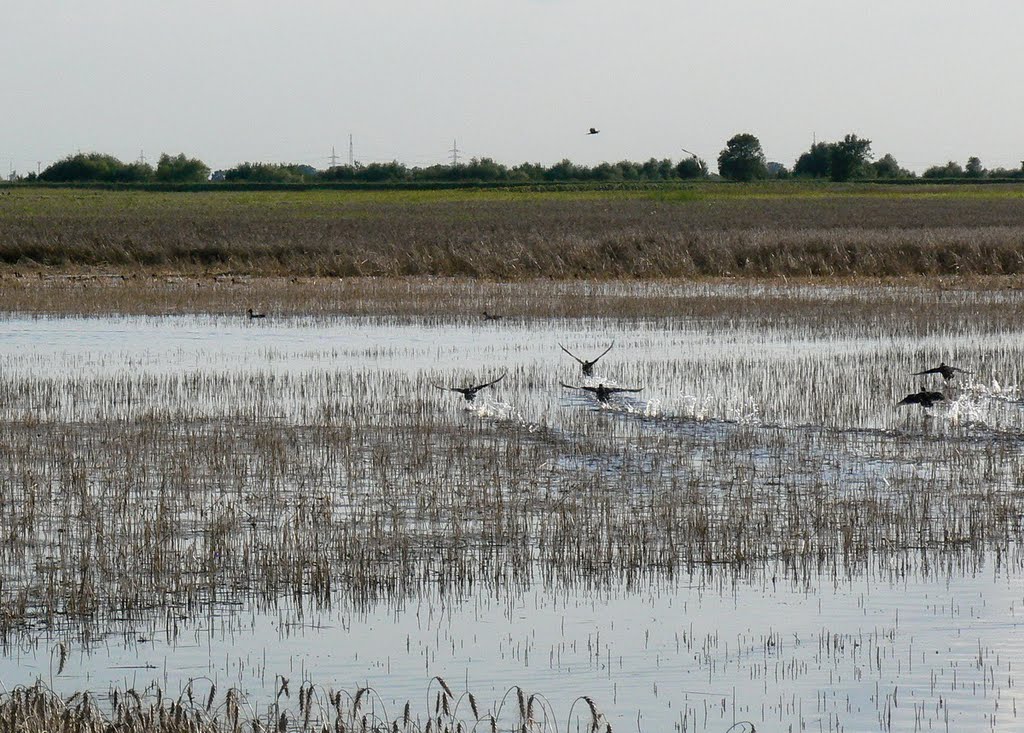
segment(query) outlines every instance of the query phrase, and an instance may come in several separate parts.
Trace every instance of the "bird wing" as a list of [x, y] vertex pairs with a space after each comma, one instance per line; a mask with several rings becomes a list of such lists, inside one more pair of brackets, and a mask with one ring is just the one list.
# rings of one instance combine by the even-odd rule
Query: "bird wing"
[[449, 391], [462, 393], [462, 390], [458, 388], [452, 388], [434, 384], [433, 386], [440, 390], [445, 391]]
[[569, 355], [580, 364], [585, 364], [585, 362], [571, 352], [565, 347], [559, 343], [560, 348]]
[[916, 373], [912, 373], [913, 376], [918, 376], [923, 375], [936, 374], [941, 372], [941, 368], [937, 367], [918, 372]]
[[641, 392], [644, 388], [606, 388], [606, 392], [610, 394], [615, 393], [624, 393], [622, 392], [634, 393]]
[[565, 388], [574, 389], [586, 389], [586, 387], [581, 387], [567, 384], [560, 382], [560, 385]]
[[500, 377], [490, 382], [476, 386], [470, 388], [475, 391], [491, 386], [501, 381], [505, 377], [507, 373], [503, 373]]
[[589, 363], [594, 364], [610, 351], [614, 345], [614, 341], [608, 348], [597, 357]]

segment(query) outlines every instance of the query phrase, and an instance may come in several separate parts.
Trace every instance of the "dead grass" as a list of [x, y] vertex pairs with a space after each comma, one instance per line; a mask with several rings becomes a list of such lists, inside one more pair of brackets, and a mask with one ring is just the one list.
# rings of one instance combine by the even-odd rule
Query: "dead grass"
[[1024, 215], [1019, 186], [967, 192], [888, 189], [883, 194], [825, 189], [809, 196], [806, 186], [777, 196], [727, 187], [682, 193], [632, 193], [538, 194], [503, 192], [449, 192], [352, 194], [341, 192], [183, 193], [17, 190], [0, 204], [0, 267], [9, 272], [212, 275], [219, 273], [307, 277], [402, 276], [457, 276], [513, 281], [536, 278], [619, 278], [788, 277], [839, 278], [939, 276], [1020, 277], [1024, 272]]

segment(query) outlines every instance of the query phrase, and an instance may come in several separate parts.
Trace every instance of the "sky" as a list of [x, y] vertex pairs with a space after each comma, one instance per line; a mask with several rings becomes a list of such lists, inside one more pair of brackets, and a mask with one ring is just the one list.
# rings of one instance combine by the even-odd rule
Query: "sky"
[[0, 42], [4, 56], [0, 84], [0, 173], [27, 172], [78, 151], [96, 151], [155, 163], [161, 152], [199, 157], [216, 170], [244, 161], [291, 162], [328, 167], [333, 146], [340, 162], [348, 162], [350, 134], [357, 162], [396, 160], [415, 167], [450, 161], [456, 145], [460, 160], [486, 156], [510, 165], [526, 161], [550, 164], [566, 157], [579, 163], [685, 157], [684, 148], [713, 163], [729, 137], [742, 131], [757, 135], [768, 159], [789, 165], [816, 140], [835, 140], [850, 132], [871, 140], [875, 158], [889, 152], [912, 171], [977, 155], [986, 167], [1019, 167], [1024, 156], [1024, 36], [1024, 2], [984, 0], [945, 3], [941, 0], [785, 0], [380, 0], [366, 1], [158, 0], [4, 0]]

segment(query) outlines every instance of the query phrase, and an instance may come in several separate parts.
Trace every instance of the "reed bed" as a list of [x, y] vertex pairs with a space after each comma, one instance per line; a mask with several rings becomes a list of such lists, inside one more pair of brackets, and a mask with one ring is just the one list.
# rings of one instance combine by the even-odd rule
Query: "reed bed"
[[501, 316], [504, 326], [561, 319], [672, 323], [678, 319], [718, 327], [744, 323], [769, 333], [805, 325], [834, 336], [838, 329], [852, 336], [877, 337], [881, 331], [925, 335], [961, 330], [966, 325], [977, 335], [1012, 331], [1017, 323], [1014, 308], [1024, 304], [1024, 285], [1010, 278], [971, 283], [963, 280], [847, 282], [817, 283], [718, 281], [567, 281], [533, 280], [511, 283], [455, 278], [259, 278], [229, 275], [201, 278], [176, 276], [41, 275], [0, 277], [0, 318], [5, 313], [50, 316], [234, 316], [244, 321], [248, 307], [265, 312], [272, 320], [281, 318], [315, 320], [354, 315], [377, 322], [418, 320], [428, 324], [469, 324], [481, 322], [483, 310]]
[[[274, 702], [262, 709], [249, 703], [244, 693], [234, 687], [223, 691], [208, 679], [190, 679], [181, 695], [169, 696], [155, 683], [143, 689], [111, 690], [104, 696], [79, 691], [66, 699], [39, 682], [0, 694], [0, 722], [6, 730], [30, 733], [107, 733], [114, 731], [129, 733], [281, 733], [306, 730], [312, 733], [428, 733], [457, 733], [461, 731], [534, 731], [544, 733], [559, 731], [561, 723], [544, 694], [527, 692], [517, 685], [486, 709], [469, 690], [457, 696], [441, 676], [431, 679], [427, 694], [431, 704], [424, 711], [410, 703], [391, 711], [375, 689], [366, 686], [353, 691], [335, 690], [304, 682], [292, 693], [289, 678], [275, 678], [277, 693]], [[571, 704], [564, 720], [567, 731], [572, 726], [595, 733], [611, 733], [612, 728], [590, 697], [582, 696]]]
[[[719, 573], [737, 577], [768, 572], [800, 580], [852, 577], [870, 568], [890, 573], [937, 573], [997, 561], [1017, 569], [1024, 511], [1021, 400], [1015, 388], [1022, 347], [1011, 327], [1017, 308], [1013, 294], [913, 292], [884, 305], [870, 292], [827, 291], [804, 324], [798, 288], [795, 309], [767, 329], [734, 320], [744, 294], [727, 287], [718, 318], [625, 325], [601, 378], [645, 386], [645, 395], [596, 410], [590, 398], [561, 388], [562, 380], [580, 381], [550, 335], [542, 359], [529, 345], [544, 328], [528, 321], [501, 325], [452, 323], [450, 333], [465, 332], [479, 360], [506, 364], [501, 390], [467, 411], [460, 398], [435, 387], [477, 377], [461, 352], [372, 344], [315, 353], [312, 361], [342, 359], [347, 366], [276, 370], [268, 365], [291, 358], [268, 345], [263, 367], [164, 369], [113, 353], [94, 363], [48, 361], [46, 377], [31, 354], [8, 355], [0, 375], [0, 442], [8, 459], [0, 470], [0, 637], [46, 627], [71, 638], [200, 613], [225, 603], [270, 608], [284, 597], [302, 606], [397, 604], [434, 587], [464, 593], [531, 587], [629, 587]], [[977, 372], [929, 415], [895, 410], [893, 403], [920, 383], [908, 373], [950, 356]], [[880, 320], [911, 335], [859, 342]], [[873, 303], [862, 312], [826, 307], [832, 297]], [[608, 321], [582, 333], [583, 343], [603, 343]], [[977, 311], [980, 335], [966, 335], [963, 316]]]
[[757, 188], [706, 187], [675, 192], [548, 194], [494, 192], [348, 193], [344, 192], [180, 193], [18, 189], [0, 205], [0, 264], [9, 272], [112, 272], [117, 274], [262, 275], [314, 277], [403, 276], [481, 277], [515, 282], [527, 279], [733, 277], [757, 279], [787, 277], [1013, 277], [1024, 275], [1024, 216], [1019, 185], [983, 189], [888, 189], [780, 187], [777, 193]]

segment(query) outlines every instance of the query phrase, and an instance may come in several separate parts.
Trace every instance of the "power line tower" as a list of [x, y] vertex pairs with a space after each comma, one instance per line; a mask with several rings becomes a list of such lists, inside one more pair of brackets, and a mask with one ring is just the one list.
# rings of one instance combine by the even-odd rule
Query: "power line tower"
[[335, 147], [332, 145], [331, 155], [329, 156], [330, 164], [332, 168], [337, 167], [338, 156], [335, 151]]
[[354, 168], [354, 156], [353, 137], [351, 133], [349, 135], [349, 166]]
[[461, 152], [458, 148], [457, 144], [457, 140], [453, 139], [453, 148], [449, 152], [452, 157], [452, 166], [457, 166], [459, 153]]
[[139, 155], [138, 162], [141, 166], [146, 164], [146, 160], [143, 149], [140, 149], [140, 153]]

